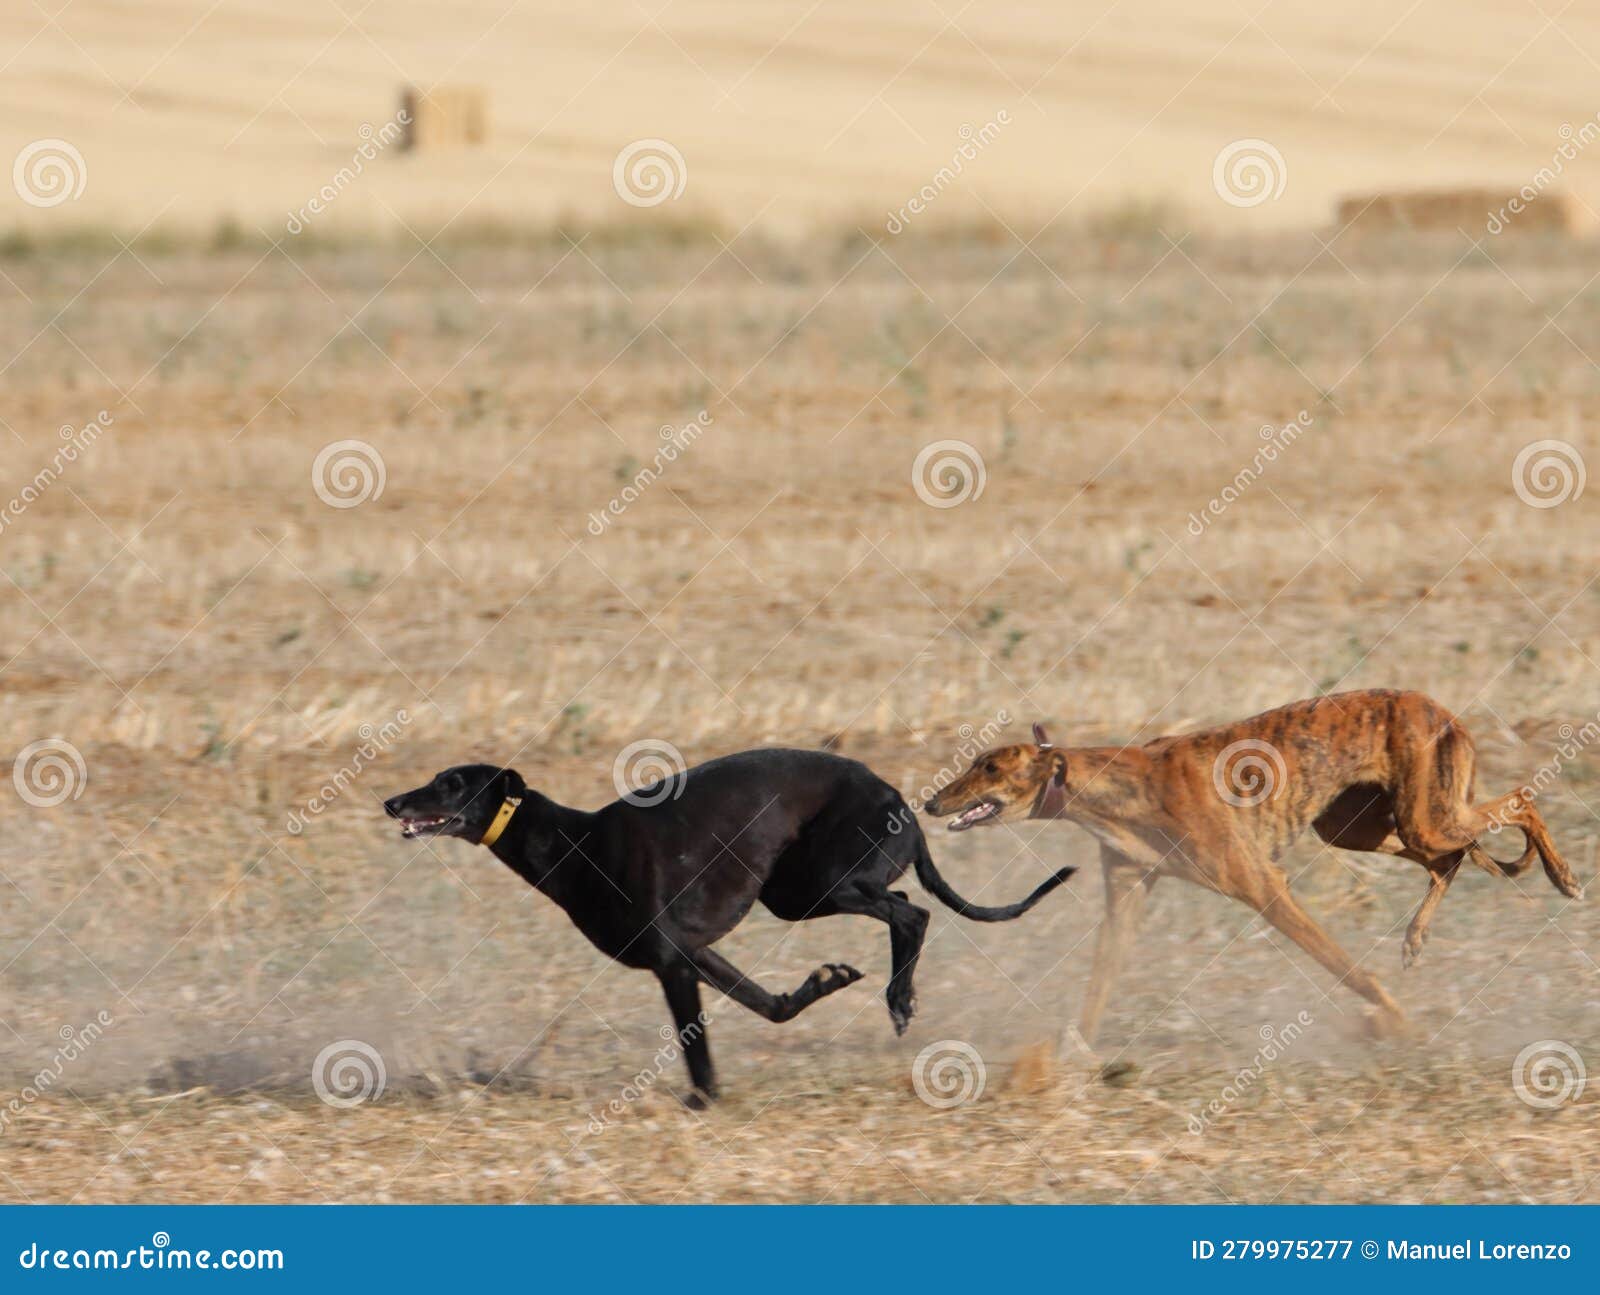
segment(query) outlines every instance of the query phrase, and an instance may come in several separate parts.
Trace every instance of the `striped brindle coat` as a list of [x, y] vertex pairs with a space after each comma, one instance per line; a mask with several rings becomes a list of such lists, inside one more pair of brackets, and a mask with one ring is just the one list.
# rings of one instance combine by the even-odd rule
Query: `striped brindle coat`
[[[1161, 875], [1180, 877], [1250, 905], [1350, 988], [1378, 1006], [1381, 1024], [1400, 1026], [1404, 1015], [1377, 980], [1362, 970], [1292, 896], [1278, 859], [1309, 827], [1330, 845], [1355, 851], [1391, 854], [1420, 863], [1429, 873], [1429, 888], [1403, 939], [1403, 966], [1418, 959], [1434, 913], [1466, 858], [1498, 877], [1518, 877], [1537, 859], [1557, 891], [1576, 900], [1583, 892], [1529, 798], [1519, 792], [1474, 804], [1474, 745], [1463, 725], [1438, 703], [1418, 692], [1367, 690], [1303, 700], [1232, 724], [1127, 747], [1060, 748], [1036, 724], [1033, 743], [998, 747], [977, 757], [970, 769], [926, 804], [930, 815], [952, 815], [950, 829], [1032, 818], [1063, 818], [1085, 826], [1101, 843], [1106, 905], [1080, 1023], [1083, 1040], [1092, 1045], [1116, 973], [1131, 943], [1145, 899]], [[1521, 858], [1501, 863], [1476, 843], [1486, 830], [1519, 827], [1527, 841]]]

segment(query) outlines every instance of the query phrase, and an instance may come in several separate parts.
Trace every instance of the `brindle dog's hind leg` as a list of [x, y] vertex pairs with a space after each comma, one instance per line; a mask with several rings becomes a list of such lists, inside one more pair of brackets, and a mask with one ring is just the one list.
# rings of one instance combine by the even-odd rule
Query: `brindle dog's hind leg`
[[1339, 982], [1377, 1005], [1391, 1026], [1402, 1026], [1405, 1018], [1400, 1008], [1375, 978], [1360, 969], [1349, 955], [1328, 934], [1293, 898], [1282, 870], [1265, 859], [1250, 857], [1229, 861], [1228, 865], [1209, 872], [1214, 879], [1239, 879], [1222, 892], [1255, 908], [1271, 923], [1330, 971]]
[[1402, 950], [1402, 966], [1409, 969], [1419, 959], [1422, 947], [1428, 936], [1432, 916], [1455, 877], [1464, 856], [1465, 851], [1457, 851], [1429, 863], [1430, 887], [1412, 919], [1403, 941]]
[[[1472, 804], [1475, 754], [1471, 738], [1459, 724], [1451, 722], [1397, 771], [1392, 793], [1397, 830], [1407, 846], [1426, 858], [1436, 859], [1456, 850], [1465, 850], [1480, 867], [1492, 863], [1501, 875], [1517, 875], [1531, 863], [1530, 855], [1536, 852], [1552, 885], [1570, 898], [1581, 898], [1582, 890], [1571, 870], [1559, 854], [1538, 811], [1519, 792], [1477, 805]], [[1495, 860], [1477, 844], [1477, 839], [1497, 824], [1522, 828], [1530, 846], [1522, 858], [1507, 865]]]
[[1406, 858], [1422, 864], [1430, 874], [1430, 887], [1411, 922], [1402, 945], [1402, 966], [1408, 968], [1418, 960], [1433, 914], [1444, 897], [1466, 852], [1459, 849], [1430, 860], [1406, 845], [1397, 832], [1392, 799], [1386, 790], [1378, 784], [1358, 784], [1341, 793], [1313, 823], [1314, 829], [1327, 844], [1357, 852], [1381, 853]]

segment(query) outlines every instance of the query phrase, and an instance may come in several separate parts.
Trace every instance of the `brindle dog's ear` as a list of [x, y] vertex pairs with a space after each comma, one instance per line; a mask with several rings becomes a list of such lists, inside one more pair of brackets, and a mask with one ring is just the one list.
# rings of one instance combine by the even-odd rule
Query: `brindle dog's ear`
[[1032, 733], [1035, 744], [1044, 747], [1048, 747], [1052, 745], [1043, 725], [1037, 722], [1032, 725]]
[[504, 795], [509, 798], [522, 798], [526, 792], [526, 785], [522, 777], [514, 770], [506, 769], [501, 772], [504, 785]]
[[1051, 772], [1038, 797], [1030, 817], [1042, 819], [1055, 818], [1061, 815], [1066, 805], [1065, 779], [1067, 760], [1065, 753], [1057, 751], [1051, 754]]

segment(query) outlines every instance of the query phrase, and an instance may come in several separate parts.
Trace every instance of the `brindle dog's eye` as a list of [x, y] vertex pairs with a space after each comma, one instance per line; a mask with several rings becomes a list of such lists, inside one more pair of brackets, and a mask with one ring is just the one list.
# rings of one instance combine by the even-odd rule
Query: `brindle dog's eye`
[[990, 760], [985, 763], [984, 769], [986, 773], [993, 775], [999, 773], [997, 761]]

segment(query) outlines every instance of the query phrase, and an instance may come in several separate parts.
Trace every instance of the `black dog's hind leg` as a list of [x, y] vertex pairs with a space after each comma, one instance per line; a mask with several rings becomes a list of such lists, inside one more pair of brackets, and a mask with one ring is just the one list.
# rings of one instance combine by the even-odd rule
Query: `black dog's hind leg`
[[910, 902], [905, 892], [888, 890], [866, 885], [857, 885], [834, 892], [832, 898], [839, 912], [866, 915], [885, 922], [890, 927], [891, 949], [891, 976], [885, 996], [897, 1036], [904, 1033], [915, 1011], [914, 975], [930, 916], [928, 911]]
[[685, 965], [657, 972], [674, 1019], [678, 1045], [683, 1051], [693, 1090], [685, 1103], [693, 1109], [701, 1109], [718, 1095], [716, 1080], [706, 1032], [706, 1023], [701, 1005], [698, 973], [692, 966]]
[[774, 1023], [786, 1022], [816, 1001], [861, 979], [861, 972], [845, 964], [827, 964], [813, 971], [795, 992], [776, 996], [752, 981], [725, 959], [709, 949], [701, 949], [689, 955], [701, 978], [715, 989]]

